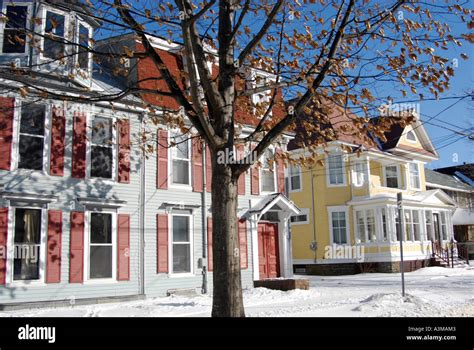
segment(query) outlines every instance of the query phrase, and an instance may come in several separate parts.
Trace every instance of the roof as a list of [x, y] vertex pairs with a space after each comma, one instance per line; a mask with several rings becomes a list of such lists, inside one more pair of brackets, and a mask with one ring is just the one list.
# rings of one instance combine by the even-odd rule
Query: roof
[[474, 225], [474, 211], [469, 209], [457, 208], [454, 213], [452, 219], [454, 225]]
[[283, 208], [292, 212], [295, 214], [300, 214], [301, 210], [290, 200], [286, 196], [281, 193], [274, 193], [268, 195], [264, 197], [257, 203], [240, 215], [241, 219], [239, 220], [246, 220], [250, 219], [254, 215], [260, 216], [278, 204], [278, 207]]
[[[456, 202], [448, 195], [440, 189], [435, 189], [431, 190], [423, 191], [418, 191], [412, 194], [403, 194], [403, 202], [406, 204], [410, 204], [439, 207], [441, 205], [449, 207], [457, 207]], [[389, 201], [397, 204], [397, 193], [382, 193], [372, 196], [364, 196], [351, 199], [345, 204], [352, 205], [359, 205], [368, 204], [380, 201]]]
[[[471, 164], [465, 164], [448, 167], [435, 169], [435, 171], [445, 174], [452, 175], [459, 175], [455, 173], [457, 173], [461, 174], [468, 178], [472, 181], [474, 181], [474, 163], [469, 163]], [[464, 181], [465, 180], [461, 178], [461, 180], [463, 180]]]
[[474, 187], [471, 186], [461, 181], [453, 175], [449, 175], [441, 173], [440, 172], [425, 168], [425, 179], [427, 183], [435, 185], [439, 185], [441, 187], [448, 187], [465, 191], [473, 191]]

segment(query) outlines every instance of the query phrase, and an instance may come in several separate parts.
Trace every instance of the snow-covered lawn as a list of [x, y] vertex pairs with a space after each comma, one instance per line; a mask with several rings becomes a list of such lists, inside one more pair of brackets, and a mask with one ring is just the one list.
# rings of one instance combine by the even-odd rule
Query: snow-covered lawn
[[[450, 269], [438, 267], [431, 267], [405, 274], [407, 295], [402, 299], [401, 290], [400, 274], [383, 274], [379, 273], [329, 277], [317, 276], [297, 276], [310, 279], [311, 288], [307, 291], [299, 290], [284, 292], [260, 288], [245, 290], [244, 299], [247, 316], [259, 317], [264, 316], [298, 317], [313, 316], [319, 317], [344, 316], [358, 317], [373, 316], [423, 316], [427, 317], [446, 316], [474, 316], [474, 261], [469, 267]], [[161, 317], [210, 316], [211, 306], [211, 296], [186, 297], [180, 296], [172, 296], [129, 302], [83, 306], [22, 310], [1, 312], [0, 316], [41, 317], [69, 316], [84, 317], [112, 317], [116, 316], [145, 317]]]

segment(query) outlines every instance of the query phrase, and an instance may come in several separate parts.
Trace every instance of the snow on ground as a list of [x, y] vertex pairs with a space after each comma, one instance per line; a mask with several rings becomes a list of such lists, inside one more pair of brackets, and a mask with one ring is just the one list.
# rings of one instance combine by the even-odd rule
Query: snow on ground
[[[260, 288], [244, 290], [244, 301], [247, 316], [256, 317], [324, 317], [411, 316], [415, 317], [460, 316], [474, 316], [474, 260], [469, 267], [451, 269], [439, 267], [431, 267], [405, 274], [406, 286], [406, 297], [401, 296], [401, 274], [370, 273], [346, 276], [296, 276], [310, 279], [310, 290], [297, 290], [285, 292]], [[0, 317], [119, 317], [187, 317], [210, 316], [212, 301], [209, 295], [200, 295], [194, 297], [174, 296], [148, 299], [139, 301], [95, 305], [21, 310], [0, 312]]]

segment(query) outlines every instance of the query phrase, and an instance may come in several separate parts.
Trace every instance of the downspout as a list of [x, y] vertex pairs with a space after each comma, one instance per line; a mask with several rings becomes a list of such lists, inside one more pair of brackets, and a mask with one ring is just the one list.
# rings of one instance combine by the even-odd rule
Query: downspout
[[312, 221], [313, 241], [310, 248], [314, 251], [314, 261], [316, 264], [317, 260], [317, 243], [316, 236], [315, 207], [315, 200], [314, 185], [314, 181], [313, 168], [312, 166], [310, 170], [311, 182], [312, 203]]
[[202, 294], [208, 294], [207, 268], [207, 244], [208, 246], [207, 237], [207, 217], [206, 194], [207, 189], [206, 176], [206, 171], [207, 167], [206, 160], [206, 144], [203, 140], [202, 145], [202, 172], [203, 184], [202, 191], [201, 200], [202, 232], [202, 239], [203, 243], [202, 252], [202, 278], [203, 276], [202, 285]]
[[[146, 200], [145, 198], [146, 192], [146, 180], [145, 163], [146, 161], [145, 148], [143, 147], [140, 153], [140, 190], [139, 231], [140, 240], [139, 241], [139, 260], [139, 274], [140, 278], [139, 289], [140, 295], [145, 295], [145, 231], [146, 233], [145, 224], [145, 212], [146, 208], [145, 204]], [[140, 122], [140, 135], [142, 135], [144, 131], [144, 115], [140, 114], [139, 118]]]

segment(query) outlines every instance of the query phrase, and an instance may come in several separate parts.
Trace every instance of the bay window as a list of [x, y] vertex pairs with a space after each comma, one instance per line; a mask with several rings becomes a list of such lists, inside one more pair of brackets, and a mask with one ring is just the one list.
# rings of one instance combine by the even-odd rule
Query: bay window
[[188, 215], [172, 215], [172, 247], [171, 251], [172, 257], [172, 273], [192, 273], [192, 256], [191, 233], [191, 217]]
[[32, 104], [23, 103], [21, 110], [18, 149], [18, 168], [36, 170], [42, 170], [44, 162], [45, 132], [46, 108], [44, 105]]
[[2, 47], [2, 52], [6, 54], [21, 54], [25, 53], [26, 45], [26, 32], [28, 12], [28, 6], [12, 5], [6, 5], [5, 10], [6, 22], [4, 28]]
[[114, 178], [114, 171], [116, 152], [116, 140], [113, 124], [113, 119], [99, 116], [95, 116], [92, 121], [91, 155], [91, 168], [90, 173], [91, 177], [111, 179]]
[[410, 163], [409, 166], [410, 180], [410, 184], [413, 189], [420, 189], [420, 183], [419, 164], [417, 163]]
[[367, 167], [367, 163], [362, 161], [356, 161], [353, 166], [353, 184], [358, 187], [362, 186], [367, 182], [368, 178]]
[[114, 243], [112, 220], [112, 213], [98, 213], [94, 212], [90, 214], [89, 264], [89, 278], [92, 279], [113, 278], [113, 261]]
[[344, 162], [343, 155], [339, 154], [328, 155], [327, 159], [328, 167], [329, 185], [342, 185], [345, 183], [344, 170]]
[[290, 191], [297, 191], [301, 190], [301, 170], [300, 166], [290, 165], [289, 170], [289, 177]]
[[267, 149], [264, 154], [263, 158], [262, 165], [260, 172], [261, 180], [262, 192], [275, 192], [275, 163], [273, 151], [269, 149]]
[[63, 58], [65, 55], [66, 22], [66, 18], [64, 15], [54, 12], [50, 11], [46, 11], [45, 25], [44, 32], [43, 57], [55, 60]]
[[190, 176], [191, 168], [191, 152], [190, 141], [187, 136], [179, 132], [171, 132], [171, 143], [175, 145], [171, 149], [172, 172], [173, 170], [172, 177], [173, 184], [184, 185], [190, 185], [191, 175]]
[[398, 170], [398, 166], [394, 165], [395, 166], [386, 166], [384, 167], [385, 175], [385, 186], [391, 188], [399, 188]]
[[41, 209], [30, 209], [16, 208], [14, 212], [15, 213], [14, 240], [13, 280], [40, 280], [40, 264], [42, 220], [42, 213]]

